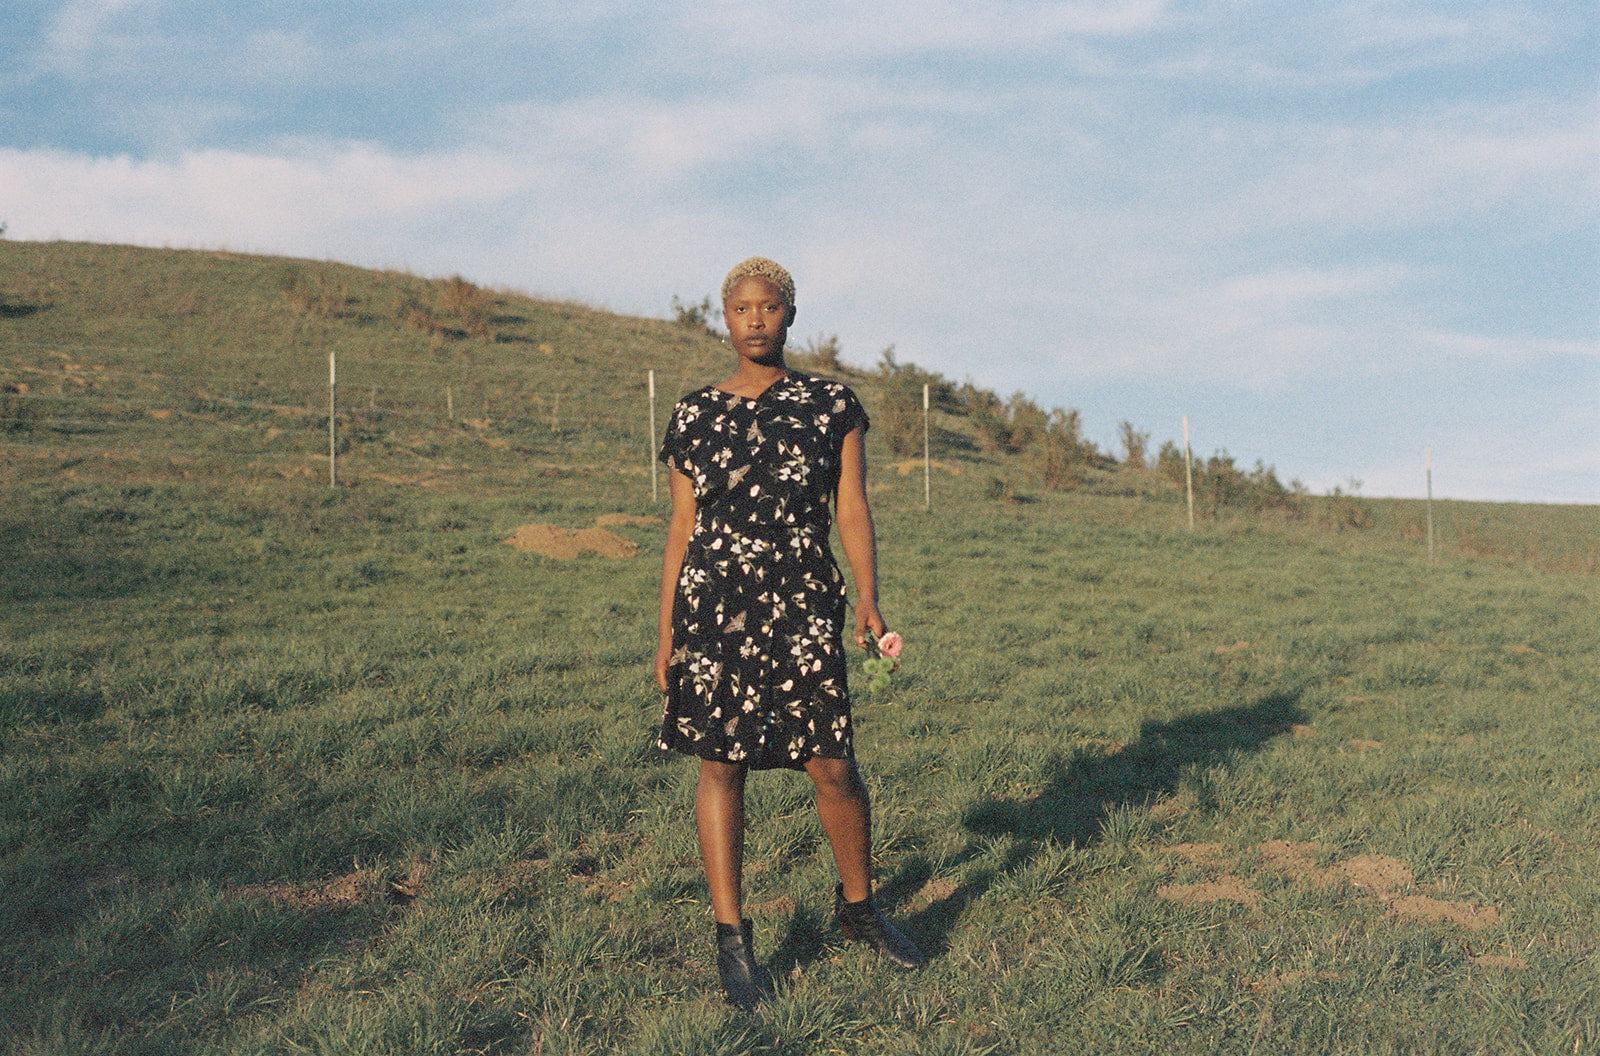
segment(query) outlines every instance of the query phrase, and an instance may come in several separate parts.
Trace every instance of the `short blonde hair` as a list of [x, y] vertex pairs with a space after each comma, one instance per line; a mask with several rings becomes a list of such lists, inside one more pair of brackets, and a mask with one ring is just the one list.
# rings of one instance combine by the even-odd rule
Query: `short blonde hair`
[[755, 277], [764, 279], [774, 286], [787, 307], [795, 308], [795, 284], [789, 272], [773, 260], [753, 255], [735, 266], [728, 274], [723, 283], [721, 290], [722, 302], [726, 304], [735, 286], [745, 278]]

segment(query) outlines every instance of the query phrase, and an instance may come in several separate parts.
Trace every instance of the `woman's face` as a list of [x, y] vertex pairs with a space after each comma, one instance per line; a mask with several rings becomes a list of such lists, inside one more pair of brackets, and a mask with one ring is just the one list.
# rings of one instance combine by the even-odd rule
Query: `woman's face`
[[788, 328], [794, 317], [793, 309], [784, 303], [777, 289], [769, 280], [756, 276], [747, 276], [734, 286], [724, 304], [724, 318], [729, 336], [729, 342], [741, 356], [763, 364], [780, 359]]

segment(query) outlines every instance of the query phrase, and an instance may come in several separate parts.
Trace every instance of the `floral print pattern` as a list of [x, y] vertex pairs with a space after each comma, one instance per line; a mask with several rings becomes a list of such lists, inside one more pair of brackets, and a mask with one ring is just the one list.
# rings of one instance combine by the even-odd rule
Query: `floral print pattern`
[[851, 430], [868, 428], [868, 418], [854, 394], [845, 385], [791, 372], [752, 401], [710, 386], [684, 397], [675, 407], [659, 456], [663, 463], [691, 478], [697, 505], [696, 522], [678, 579], [672, 619], [672, 649], [659, 747], [709, 759], [740, 763], [753, 769], [800, 768], [812, 757], [849, 758], [852, 754], [850, 706], [843, 641], [847, 588], [828, 542], [843, 439]]

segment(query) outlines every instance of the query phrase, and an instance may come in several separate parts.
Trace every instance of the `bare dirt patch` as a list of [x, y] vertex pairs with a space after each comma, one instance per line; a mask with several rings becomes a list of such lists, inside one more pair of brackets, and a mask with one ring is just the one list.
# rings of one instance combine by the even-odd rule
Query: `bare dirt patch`
[[[904, 459], [893, 464], [899, 476], [907, 476], [916, 471], [921, 471], [925, 465], [922, 459]], [[953, 476], [960, 475], [961, 471], [960, 467], [950, 465], [931, 459], [927, 464], [930, 469], [947, 473]]]
[[544, 524], [529, 524], [519, 528], [503, 542], [520, 551], [534, 553], [557, 560], [573, 560], [586, 553], [592, 553], [605, 558], [619, 559], [635, 557], [639, 551], [638, 545], [601, 526], [582, 529], [570, 529]]
[[347, 908], [379, 900], [398, 905], [407, 905], [420, 896], [432, 867], [420, 859], [412, 862], [404, 876], [385, 876], [375, 870], [358, 870], [345, 875], [321, 881], [264, 885], [246, 885], [235, 889], [235, 894], [243, 899], [269, 902], [284, 907], [301, 911], [335, 908]]
[[1323, 845], [1314, 843], [1296, 843], [1278, 840], [1270, 840], [1262, 843], [1258, 850], [1263, 864], [1288, 876], [1293, 880], [1321, 884], [1325, 872], [1315, 864], [1314, 857], [1324, 850]]
[[[1393, 920], [1447, 922], [1475, 932], [1499, 923], [1499, 909], [1466, 901], [1442, 901], [1414, 891], [1415, 873], [1403, 862], [1387, 855], [1363, 854], [1319, 864], [1327, 855], [1323, 844], [1268, 840], [1256, 847], [1255, 857], [1259, 868], [1283, 875], [1292, 882], [1323, 888], [1343, 886], [1375, 898]], [[1219, 874], [1203, 882], [1158, 886], [1157, 896], [1190, 905], [1229, 900], [1255, 909], [1262, 895], [1229, 871], [1229, 849], [1216, 843], [1182, 843], [1161, 850], [1203, 871], [1217, 870]]]
[[376, 898], [383, 889], [377, 873], [362, 870], [324, 881], [299, 884], [247, 885], [237, 889], [237, 894], [244, 899], [264, 901], [296, 910], [309, 910], [340, 907], [351, 907]]
[[1164, 848], [1167, 852], [1192, 863], [1203, 864], [1215, 862], [1221, 857], [1225, 849], [1224, 845], [1219, 843], [1183, 843]]
[[1336, 981], [1341, 977], [1338, 973], [1326, 971], [1293, 970], [1282, 973], [1271, 973], [1250, 983], [1250, 989], [1257, 992], [1271, 992], [1286, 986], [1290, 986], [1307, 981]]
[[958, 891], [960, 886], [954, 879], [947, 877], [936, 877], [928, 880], [918, 892], [918, 897], [930, 905], [940, 902], [951, 897]]
[[1391, 857], [1380, 855], [1359, 855], [1331, 867], [1330, 871], [1359, 889], [1382, 895], [1387, 895], [1411, 886], [1414, 880], [1414, 873], [1403, 863]]
[[1236, 876], [1226, 874], [1213, 881], [1191, 884], [1162, 885], [1157, 887], [1157, 897], [1189, 905], [1206, 904], [1222, 901], [1231, 901], [1253, 909], [1258, 905], [1261, 894]]
[[1465, 901], [1442, 901], [1419, 895], [1411, 895], [1389, 899], [1389, 914], [1397, 918], [1436, 922], [1440, 921], [1452, 923], [1471, 931], [1483, 930], [1499, 922], [1499, 910], [1491, 906], [1481, 906]]

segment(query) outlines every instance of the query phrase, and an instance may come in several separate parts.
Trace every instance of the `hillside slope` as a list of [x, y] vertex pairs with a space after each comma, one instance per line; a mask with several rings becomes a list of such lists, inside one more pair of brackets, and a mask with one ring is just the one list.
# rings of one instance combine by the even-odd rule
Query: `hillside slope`
[[[531, 479], [615, 491], [620, 500], [660, 501], [649, 483], [655, 442], [675, 397], [726, 374], [728, 351], [705, 330], [480, 287], [458, 277], [440, 280], [324, 262], [226, 253], [83, 244], [0, 242], [0, 483], [201, 480], [226, 487], [283, 480], [330, 483], [329, 446], [337, 453], [332, 479], [341, 485], [416, 485], [448, 491], [527, 487]], [[892, 371], [881, 364], [869, 371], [838, 364], [833, 372], [854, 385], [878, 423], [870, 450], [883, 499], [908, 505], [976, 503], [1176, 526], [1184, 522], [1182, 489], [1155, 472], [1122, 466], [1091, 449], [1064, 491], [1040, 460], [1009, 452], [985, 435], [969, 409], [994, 395], [965, 385], [966, 402], [936, 399], [931, 430], [933, 468], [891, 453], [885, 434], [897, 420], [886, 404], [894, 385], [936, 376], [902, 363]], [[1461, 554], [1499, 557], [1565, 571], [1594, 572], [1600, 510], [1441, 502], [1435, 512], [1437, 540]], [[1202, 507], [1208, 523], [1364, 529], [1371, 540], [1415, 549], [1426, 537], [1421, 503], [1301, 496], [1292, 512]], [[330, 393], [330, 355], [337, 361], [336, 386]], [[329, 436], [330, 396], [337, 426]]]

